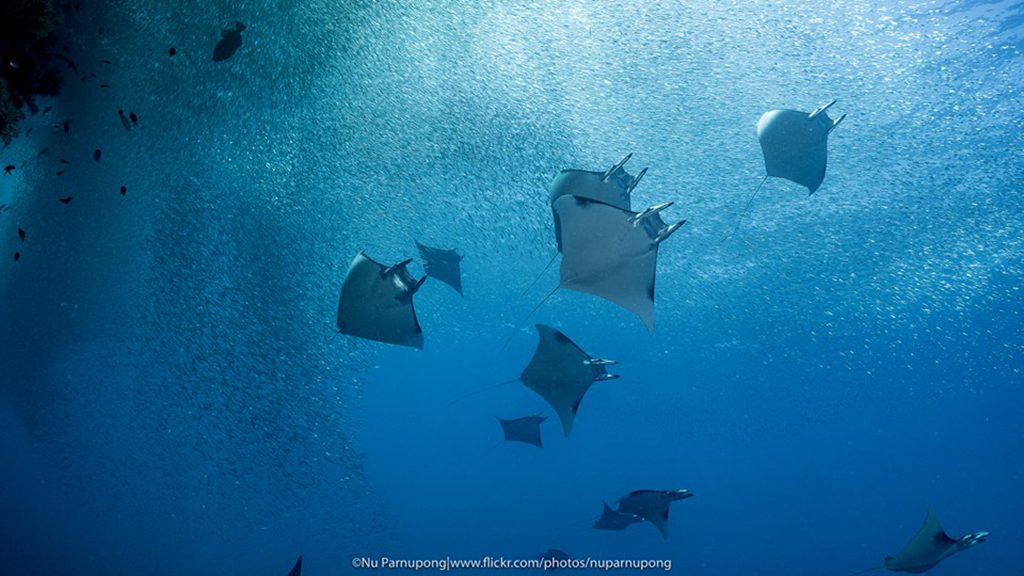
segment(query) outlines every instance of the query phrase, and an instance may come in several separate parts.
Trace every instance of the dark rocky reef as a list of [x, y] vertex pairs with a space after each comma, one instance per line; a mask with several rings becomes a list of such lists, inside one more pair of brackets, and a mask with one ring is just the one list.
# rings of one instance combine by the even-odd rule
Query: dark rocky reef
[[42, 96], [55, 96], [60, 92], [62, 77], [57, 58], [57, 32], [59, 17], [49, 0], [3, 0], [0, 4], [0, 136], [5, 146], [18, 134], [18, 123], [23, 117], [26, 106], [31, 113], [37, 113], [36, 98]]

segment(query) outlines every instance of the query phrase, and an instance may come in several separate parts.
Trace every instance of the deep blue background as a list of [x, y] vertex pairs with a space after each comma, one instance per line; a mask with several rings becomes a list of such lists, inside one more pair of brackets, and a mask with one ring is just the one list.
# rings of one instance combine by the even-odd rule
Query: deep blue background
[[[33, 132], [0, 153], [0, 161], [29, 164], [0, 180], [0, 270], [0, 571], [13, 574], [284, 574], [300, 552], [308, 575], [346, 573], [351, 557], [533, 557], [548, 546], [600, 558], [669, 558], [681, 574], [845, 575], [898, 551], [934, 504], [951, 535], [989, 529], [990, 541], [935, 568], [933, 574], [1015, 574], [1024, 563], [1024, 454], [1021, 185], [1024, 180], [1024, 70], [1020, 3], [746, 2], [699, 4], [491, 2], [470, 7], [310, 0], [275, 4], [141, 1], [86, 5], [68, 23], [77, 64], [97, 79], [71, 79], [50, 115], [26, 120]], [[518, 297], [554, 251], [545, 186], [561, 168], [605, 169], [631, 151], [630, 171], [651, 167], [633, 198], [636, 207], [674, 200], [669, 216], [690, 222], [660, 249], [655, 335], [625, 311], [586, 295], [559, 291], [499, 354], [504, 338], [558, 278], [551, 270], [525, 299]], [[350, 259], [361, 248], [382, 262], [415, 256], [413, 238], [463, 252], [465, 298], [434, 282], [415, 296], [427, 346], [420, 353], [332, 335], [338, 290]], [[545, 449], [501, 443], [495, 418], [551, 410], [520, 384], [504, 386], [449, 406], [460, 395], [517, 376], [535, 348], [534, 320], [557, 326], [593, 355], [616, 359], [621, 379], [594, 385], [567, 440], [554, 419], [544, 424]], [[848, 118], [831, 136], [829, 174], [814, 197], [786, 181], [769, 180], [747, 213], [738, 214], [764, 173], [753, 123], [769, 107], [812, 109], [834, 97]], [[615, 534], [586, 528], [602, 505], [635, 488], [689, 488], [697, 497], [674, 505], [668, 542], [646, 524]], [[236, 19], [248, 24], [241, 50], [227, 63], [209, 61], [220, 30]], [[135, 110], [141, 125], [125, 133], [116, 109]], [[74, 120], [69, 136], [51, 128], [65, 117]], [[55, 177], [59, 156], [72, 160], [65, 177]]]

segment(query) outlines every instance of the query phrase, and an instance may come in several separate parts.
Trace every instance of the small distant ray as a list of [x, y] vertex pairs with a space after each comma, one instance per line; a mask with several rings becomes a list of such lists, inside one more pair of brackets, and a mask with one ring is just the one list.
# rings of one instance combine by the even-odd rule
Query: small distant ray
[[221, 33], [221, 38], [215, 46], [212, 61], [217, 62], [226, 60], [234, 55], [237, 50], [242, 46], [242, 37], [241, 32], [245, 30], [246, 26], [242, 23], [236, 21], [234, 27], [225, 29]]
[[430, 247], [415, 241], [423, 262], [426, 274], [448, 285], [462, 296], [460, 263], [463, 258], [455, 249], [444, 249]]
[[540, 428], [541, 424], [548, 418], [540, 414], [536, 414], [529, 416], [507, 420], [499, 417], [497, 418], [502, 428], [505, 440], [509, 441], [526, 443], [539, 447], [543, 447]]
[[639, 490], [631, 492], [619, 500], [616, 511], [620, 513], [634, 514], [651, 523], [657, 528], [664, 538], [668, 539], [668, 530], [669, 508], [672, 502], [690, 498], [694, 494], [684, 489], [676, 490]]
[[603, 511], [601, 515], [593, 525], [593, 529], [618, 531], [623, 530], [629, 526], [643, 521], [642, 517], [629, 513], [621, 513], [616, 511], [609, 507], [607, 503], [603, 503]]
[[520, 375], [520, 381], [547, 401], [555, 411], [562, 423], [565, 436], [570, 434], [582, 399], [594, 382], [615, 379], [619, 376], [607, 373], [606, 366], [616, 364], [615, 361], [591, 357], [561, 332], [549, 326], [536, 324], [540, 339], [532, 359]]
[[572, 557], [567, 553], [559, 549], [550, 548], [539, 554], [537, 559], [542, 562], [542, 568], [546, 570], [554, 570], [559, 568], [559, 563], [563, 566], [567, 566], [567, 563], [572, 560]]
[[833, 100], [811, 113], [781, 109], [770, 110], [762, 115], [757, 124], [757, 136], [762, 149], [767, 176], [786, 179], [806, 187], [811, 195], [819, 188], [825, 176], [827, 161], [827, 139], [832, 130], [844, 120], [845, 114], [833, 122], [825, 111], [837, 101]]
[[413, 305], [413, 296], [426, 279], [426, 275], [417, 281], [408, 271], [406, 267], [413, 260], [407, 259], [393, 266], [385, 266], [373, 260], [361, 251], [352, 261], [341, 289], [337, 317], [337, 327], [341, 333], [377, 341], [423, 349], [423, 336]]
[[545, 559], [552, 560], [571, 560], [572, 557], [567, 553], [559, 549], [550, 548], [546, 550], [539, 555], [538, 554], [538, 559], [545, 560]]
[[897, 555], [885, 557], [883, 564], [849, 575], [854, 576], [882, 569], [899, 572], [920, 573], [926, 572], [943, 560], [959, 552], [975, 546], [986, 540], [991, 533], [982, 531], [967, 534], [958, 538], [952, 538], [945, 532], [933, 508], [929, 507], [924, 523], [919, 530]]
[[643, 321], [649, 332], [654, 332], [654, 303], [656, 267], [659, 246], [687, 221], [681, 220], [668, 226], [658, 214], [673, 204], [666, 202], [637, 213], [578, 196], [565, 196], [555, 201], [554, 210], [562, 231], [562, 258], [559, 287], [596, 295], [631, 311]]
[[288, 574], [288, 576], [301, 576], [302, 556], [300, 555], [297, 560], [295, 564], [291, 570]]

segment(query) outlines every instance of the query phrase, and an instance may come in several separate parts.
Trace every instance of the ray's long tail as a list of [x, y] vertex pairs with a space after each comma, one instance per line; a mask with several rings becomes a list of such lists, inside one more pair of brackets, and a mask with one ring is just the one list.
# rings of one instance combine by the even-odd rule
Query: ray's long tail
[[464, 400], [482, 393], [491, 390], [520, 381], [518, 377], [513, 379], [507, 380], [490, 386], [472, 391], [457, 398], [446, 404], [445, 408], [448, 408], [455, 404]]
[[751, 196], [750, 196], [743, 209], [737, 216], [735, 226], [731, 232], [720, 241], [723, 243], [730, 239], [737, 231], [741, 223], [743, 217], [749, 209], [753, 201], [765, 183], [769, 175], [765, 175], [764, 177]]
[[553, 264], [559, 253], [556, 251], [552, 256], [549, 261], [542, 270], [528, 286], [528, 287], [521, 292], [519, 296], [521, 298], [525, 296], [540, 280], [551, 266]]
[[563, 532], [571, 529], [576, 528], [582, 527], [588, 524], [592, 524], [596, 522], [601, 516], [593, 516], [587, 519], [582, 520], [553, 529], [550, 533], [555, 534]]
[[529, 313], [520, 320], [503, 344], [499, 351], [499, 354], [503, 353], [507, 348], [512, 339], [515, 335], [538, 309], [557, 291], [560, 286], [556, 286], [552, 290], [531, 309]]

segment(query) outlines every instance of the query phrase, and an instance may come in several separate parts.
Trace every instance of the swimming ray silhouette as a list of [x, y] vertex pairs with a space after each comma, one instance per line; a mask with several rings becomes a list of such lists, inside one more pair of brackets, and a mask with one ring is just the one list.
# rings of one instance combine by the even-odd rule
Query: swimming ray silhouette
[[423, 335], [413, 305], [413, 296], [426, 279], [426, 275], [417, 280], [406, 270], [411, 258], [392, 266], [386, 266], [371, 259], [361, 250], [352, 261], [341, 289], [337, 315], [337, 327], [340, 333], [377, 341], [423, 349]]

